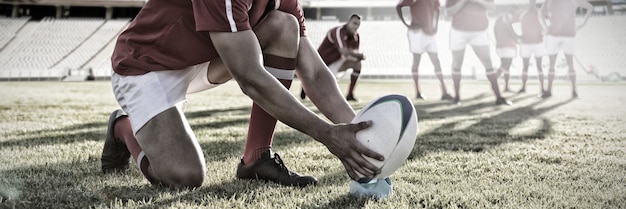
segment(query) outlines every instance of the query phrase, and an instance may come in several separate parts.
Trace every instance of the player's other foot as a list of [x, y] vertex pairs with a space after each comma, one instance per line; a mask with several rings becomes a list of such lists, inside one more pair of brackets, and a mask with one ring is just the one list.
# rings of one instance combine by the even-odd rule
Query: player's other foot
[[447, 93], [446, 93], [442, 95], [441, 100], [454, 100], [454, 97], [453, 97]]
[[304, 90], [302, 89], [300, 94], [300, 98], [303, 99], [307, 98], [306, 97], [306, 94]]
[[519, 93], [525, 93], [526, 92], [525, 88], [521, 88], [518, 92]]
[[511, 88], [506, 87], [503, 91], [504, 92], [511, 92], [513, 91], [509, 89]]
[[578, 98], [578, 96], [577, 92], [573, 91], [575, 92], [572, 92], [572, 98]]
[[512, 102], [502, 97], [499, 98], [498, 97], [495, 103], [497, 105], [512, 105]]
[[317, 181], [316, 177], [300, 175], [297, 173], [290, 171], [285, 165], [279, 155], [275, 153], [273, 159], [270, 155], [271, 151], [269, 150], [262, 154], [262, 157], [254, 162], [247, 165], [243, 165], [243, 159], [239, 164], [236, 173], [236, 177], [239, 179], [255, 179], [274, 182], [286, 186], [295, 186], [304, 187], [310, 185], [315, 185]]
[[541, 94], [541, 98], [548, 98], [552, 96], [551, 92], [547, 91], [544, 91], [542, 95]]
[[460, 97], [456, 96], [458, 97], [454, 97], [451, 102], [454, 104], [459, 105], [461, 105]]
[[113, 132], [114, 126], [116, 120], [122, 117], [127, 117], [127, 114], [123, 110], [119, 109], [112, 112], [109, 118], [106, 137], [103, 149], [101, 158], [102, 170], [103, 173], [126, 172], [129, 170], [129, 166], [130, 154], [126, 146], [120, 139], [116, 139]]
[[421, 95], [421, 93], [417, 93], [416, 95], [416, 99], [427, 100], [427, 98], [426, 97]]
[[353, 101], [358, 102], [358, 98], [357, 100], [352, 94], [348, 94], [346, 97], [346, 100], [349, 101]]

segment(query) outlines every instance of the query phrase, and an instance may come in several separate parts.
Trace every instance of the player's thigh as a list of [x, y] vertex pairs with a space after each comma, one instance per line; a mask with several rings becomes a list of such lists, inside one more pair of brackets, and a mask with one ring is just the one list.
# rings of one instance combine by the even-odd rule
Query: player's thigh
[[462, 50], [458, 50], [452, 51], [452, 69], [453, 71], [456, 70], [460, 71], [461, 68], [464, 60], [465, 49]]
[[228, 71], [224, 64], [220, 59], [217, 59], [206, 63], [205, 62], [196, 67], [199, 68], [199, 72], [195, 77], [190, 83], [186, 93], [190, 94], [199, 92], [214, 88], [232, 79], [232, 75]]
[[296, 18], [291, 14], [276, 10], [273, 10], [256, 26], [253, 29], [259, 41], [259, 43], [264, 53], [285, 57], [293, 57], [297, 54], [300, 34], [299, 35], [300, 27]]
[[458, 51], [465, 50], [465, 47], [468, 43], [468, 36], [467, 32], [462, 31], [451, 28], [450, 31], [449, 45], [449, 49], [454, 52], [454, 51]]
[[474, 52], [481, 62], [485, 68], [493, 68], [492, 63], [490, 55], [490, 50], [489, 45], [473, 45], [472, 48]]

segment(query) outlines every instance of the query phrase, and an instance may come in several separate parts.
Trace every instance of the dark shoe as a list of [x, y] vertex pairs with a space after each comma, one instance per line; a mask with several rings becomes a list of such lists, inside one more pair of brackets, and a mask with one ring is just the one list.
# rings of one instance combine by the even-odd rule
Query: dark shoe
[[541, 96], [541, 98], [548, 98], [552, 96], [551, 92], [545, 91]]
[[357, 100], [353, 95], [348, 95], [346, 98], [347, 101], [353, 101], [358, 102], [358, 98]]
[[426, 97], [421, 95], [421, 93], [417, 93], [416, 95], [416, 99], [428, 100], [427, 99]]
[[495, 104], [498, 105], [504, 105], [502, 104], [511, 105], [514, 104], [510, 101], [505, 99], [506, 98], [501, 97], [497, 99]]
[[525, 93], [526, 92], [525, 88], [523, 88], [519, 90], [518, 93]]
[[446, 93], [443, 95], [442, 94], [441, 100], [454, 100], [454, 98], [450, 95]]
[[572, 98], [578, 98], [578, 96], [577, 92], [573, 92], [572, 94]]
[[303, 99], [305, 99], [306, 98], [306, 94], [302, 88], [300, 95], [300, 98]]
[[452, 103], [457, 105], [461, 105], [460, 97], [456, 96], [458, 97], [454, 97], [452, 100]]
[[261, 158], [248, 165], [244, 165], [242, 160], [238, 166], [236, 173], [236, 177], [239, 179], [253, 179], [270, 181], [287, 186], [295, 186], [304, 187], [310, 185], [315, 185], [317, 182], [317, 178], [310, 176], [302, 176], [297, 173], [290, 171], [284, 164], [279, 155], [275, 153], [273, 158], [271, 158], [270, 149], [263, 154]]
[[116, 120], [122, 117], [127, 117], [127, 114], [123, 110], [119, 109], [112, 112], [109, 118], [108, 122], [107, 133], [102, 153], [101, 161], [102, 167], [102, 172], [106, 174], [108, 173], [121, 172], [127, 172], [129, 169], [129, 160], [131, 155], [124, 143], [114, 138], [113, 128]]

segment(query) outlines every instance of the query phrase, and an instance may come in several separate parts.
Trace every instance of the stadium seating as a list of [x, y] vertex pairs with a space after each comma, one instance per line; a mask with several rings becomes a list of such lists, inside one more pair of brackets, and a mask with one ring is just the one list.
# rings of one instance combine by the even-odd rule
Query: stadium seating
[[0, 63], [5, 63], [3, 69], [35, 70], [49, 69], [66, 56], [78, 46], [98, 28], [105, 21], [101, 19], [81, 19], [59, 20], [48, 18], [38, 22], [33, 31], [27, 31], [27, 34], [19, 33], [25, 37], [17, 42], [15, 47], [11, 48], [0, 57]]
[[[111, 70], [110, 57], [115, 43], [114, 38], [128, 25], [129, 19], [115, 20], [93, 19], [59, 19], [47, 18], [40, 21], [31, 21], [27, 18], [0, 18], [0, 25], [3, 29], [0, 33], [0, 78], [57, 77], [64, 76], [67, 69], [83, 69], [92, 68], [97, 77], [109, 77]], [[596, 80], [605, 75], [617, 73], [626, 76], [626, 41], [626, 22], [623, 16], [593, 16], [577, 35], [577, 46], [575, 60], [579, 78], [584, 79]], [[363, 63], [362, 77], [367, 78], [409, 78], [411, 73], [412, 56], [408, 49], [408, 42], [406, 36], [406, 27], [398, 20], [373, 21], [364, 20], [359, 30], [361, 37], [361, 50], [366, 54], [366, 59]], [[319, 46], [328, 30], [344, 23], [337, 20], [307, 20], [307, 34], [314, 46]], [[449, 21], [442, 20], [439, 25], [438, 35], [439, 53], [444, 75], [450, 76], [451, 53], [448, 48]], [[479, 79], [485, 79], [484, 68], [469, 48], [464, 61], [464, 67], [461, 72], [463, 76]], [[427, 78], [434, 78], [434, 71], [426, 54], [420, 64], [420, 75]], [[514, 78], [521, 75], [521, 59], [514, 59], [511, 74]], [[557, 67], [557, 76], [563, 76], [567, 73], [563, 56], [559, 56]], [[493, 66], [499, 66], [499, 59], [492, 47]], [[536, 76], [536, 71], [532, 65], [528, 72], [531, 77]], [[543, 66], [546, 73], [549, 60], [544, 59]], [[491, 40], [493, 41], [493, 34], [490, 29]]]
[[68, 69], [80, 69], [93, 57], [108, 44], [113, 41], [122, 30], [129, 22], [128, 18], [121, 20], [109, 20], [104, 23], [95, 33], [88, 38], [78, 47], [60, 62], [51, 68]]
[[25, 17], [23, 18], [0, 18], [0, 28], [2, 28], [2, 30], [0, 30], [0, 50], [4, 48], [16, 35], [17, 32], [27, 23], [30, 18], [29, 17]]

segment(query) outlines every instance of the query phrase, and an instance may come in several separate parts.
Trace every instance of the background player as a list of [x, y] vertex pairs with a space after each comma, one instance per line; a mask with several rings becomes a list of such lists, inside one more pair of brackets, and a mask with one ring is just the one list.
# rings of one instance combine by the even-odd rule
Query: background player
[[493, 0], [447, 0], [446, 5], [447, 15], [452, 17], [452, 26], [450, 30], [450, 48], [452, 52], [452, 76], [454, 84], [455, 96], [453, 102], [460, 105], [460, 91], [461, 69], [463, 62], [465, 51], [465, 47], [467, 44], [471, 45], [473, 50], [485, 68], [487, 77], [490, 83], [495, 96], [497, 105], [504, 104], [512, 104], [511, 102], [502, 97], [497, 82], [498, 74], [493, 68], [490, 56], [489, 41], [487, 30], [489, 23], [487, 11], [495, 8]]
[[[562, 51], [565, 56], [568, 67], [568, 75], [571, 82], [572, 90], [572, 97], [578, 97], [576, 89], [576, 73], [573, 64], [573, 56], [575, 49], [575, 36], [577, 31], [585, 25], [591, 14], [593, 6], [587, 0], [546, 0], [541, 8], [542, 24], [547, 25], [547, 33], [545, 37], [547, 52], [550, 61], [550, 65], [548, 77], [548, 85], [546, 90], [542, 97], [545, 98], [551, 97], [552, 93], [552, 85], [555, 75], [555, 66], [558, 53]], [[576, 25], [576, 15], [578, 7], [585, 9], [585, 13], [581, 25]]]
[[500, 56], [500, 66], [498, 70], [504, 74], [504, 80], [505, 82], [504, 87], [504, 91], [510, 91], [509, 83], [510, 75], [510, 68], [513, 60], [517, 55], [517, 36], [514, 31], [512, 27], [512, 23], [515, 22], [518, 15], [515, 14], [515, 11], [509, 11], [509, 12], [502, 14], [498, 16], [494, 23], [494, 35], [496, 42], [496, 53], [499, 58]]
[[[347, 95], [345, 100], [352, 101], [358, 101], [354, 96], [354, 89], [361, 72], [361, 61], [365, 59], [364, 54], [359, 52], [360, 40], [360, 36], [357, 30], [360, 26], [361, 22], [361, 17], [353, 13], [346, 24], [332, 28], [327, 33], [323, 41], [319, 47], [318, 52], [333, 74], [338, 78], [342, 77], [346, 70], [352, 69], [352, 73], [350, 77], [350, 82]], [[305, 89], [304, 87], [301, 92], [301, 98], [304, 99], [306, 97]]]
[[523, 59], [523, 68], [521, 80], [522, 80], [522, 86], [519, 92], [526, 92], [526, 85], [528, 78], [528, 70], [531, 56], [534, 56], [535, 60], [535, 64], [540, 85], [540, 95], [544, 94], [544, 75], [542, 67], [542, 57], [546, 55], [546, 51], [543, 33], [544, 32], [540, 21], [539, 11], [536, 5], [536, 0], [529, 0], [529, 4], [526, 10], [522, 11], [519, 18], [521, 24], [520, 49], [520, 55]]
[[[453, 99], [447, 92], [438, 55], [438, 46], [435, 38], [438, 27], [439, 13], [440, 4], [438, 0], [401, 0], [396, 7], [396, 11], [402, 22], [408, 29], [408, 38], [410, 51], [413, 55], [413, 63], [411, 68], [412, 72], [412, 76], [415, 84], [416, 96], [417, 99], [426, 99], [426, 97], [421, 94], [419, 86], [419, 64], [421, 59], [421, 55], [426, 51], [435, 70], [435, 73], [440, 83], [442, 95], [441, 100], [451, 100]], [[402, 7], [410, 7], [411, 21], [410, 26], [404, 19], [402, 11]]]

